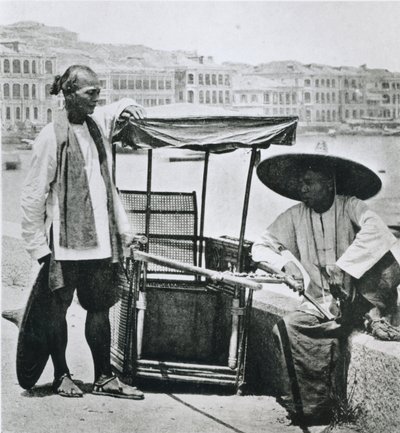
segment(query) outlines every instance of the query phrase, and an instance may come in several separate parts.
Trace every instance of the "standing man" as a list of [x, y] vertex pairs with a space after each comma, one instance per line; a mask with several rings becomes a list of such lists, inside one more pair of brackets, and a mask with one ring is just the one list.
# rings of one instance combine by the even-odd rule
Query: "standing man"
[[[34, 145], [32, 161], [22, 192], [22, 234], [27, 250], [33, 258], [43, 264], [37, 281], [41, 281], [40, 295], [47, 303], [43, 316], [36, 319], [49, 322], [45, 326], [49, 354], [43, 358], [45, 363], [50, 354], [54, 365], [53, 391], [64, 397], [82, 397], [82, 391], [72, 379], [66, 360], [67, 332], [66, 314], [76, 289], [80, 304], [87, 310], [85, 334], [94, 361], [94, 394], [115, 396], [120, 398], [143, 399], [143, 393], [136, 388], [125, 384], [112, 374], [110, 358], [111, 335], [110, 331], [109, 310], [118, 298], [119, 263], [122, 257], [122, 247], [130, 244], [131, 237], [129, 223], [111, 176], [112, 170], [111, 143], [115, 122], [121, 117], [131, 116], [138, 119], [143, 117], [142, 109], [132, 100], [124, 99], [116, 103], [96, 109], [100, 91], [100, 84], [97, 76], [88, 66], [75, 65], [68, 68], [62, 76], [56, 76], [50, 93], [56, 95], [61, 91], [64, 97], [65, 109], [56, 114], [54, 121], [43, 128]], [[35, 378], [39, 378], [44, 365], [40, 365]], [[19, 375], [29, 374], [28, 368]]]
[[[252, 254], [255, 262], [265, 262], [288, 273], [301, 282], [306, 292], [335, 317], [337, 321], [328, 321], [313, 304], [304, 300], [297, 310], [284, 317], [274, 329], [282, 365], [281, 387], [279, 391], [280, 401], [287, 409], [294, 422], [325, 420], [331, 416], [335, 389], [335, 369], [338, 358], [339, 337], [345, 335], [366, 316], [369, 328], [375, 336], [396, 341], [400, 336], [399, 330], [391, 326], [388, 320], [397, 302], [397, 286], [400, 282], [399, 266], [400, 256], [399, 243], [381, 219], [361, 201], [374, 195], [381, 189], [381, 181], [373, 172], [359, 163], [325, 154], [286, 154], [268, 158], [258, 165], [257, 173], [261, 181], [274, 191], [288, 198], [302, 201], [279, 216], [253, 245]], [[387, 277], [383, 283], [371, 285], [362, 278], [376, 268], [386, 269]]]

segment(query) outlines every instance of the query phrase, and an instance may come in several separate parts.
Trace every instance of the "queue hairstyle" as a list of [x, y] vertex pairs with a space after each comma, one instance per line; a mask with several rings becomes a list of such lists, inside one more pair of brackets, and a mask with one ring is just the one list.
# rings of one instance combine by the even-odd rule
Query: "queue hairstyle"
[[77, 87], [78, 73], [83, 72], [89, 73], [90, 75], [97, 76], [93, 70], [87, 66], [83, 65], [73, 65], [68, 67], [62, 76], [60, 75], [55, 75], [53, 83], [50, 89], [50, 95], [58, 95], [61, 90], [63, 92], [64, 96], [72, 93], [76, 91]]

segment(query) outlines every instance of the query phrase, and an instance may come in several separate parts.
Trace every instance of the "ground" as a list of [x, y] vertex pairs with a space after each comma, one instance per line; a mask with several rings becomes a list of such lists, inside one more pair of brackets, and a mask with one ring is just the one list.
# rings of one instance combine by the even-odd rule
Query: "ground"
[[[75, 301], [69, 311], [69, 336], [68, 357], [74, 378], [79, 381], [85, 393], [82, 399], [68, 399], [53, 394], [51, 390], [52, 374], [51, 361], [47, 366], [36, 387], [27, 392], [18, 386], [15, 370], [15, 358], [18, 330], [15, 325], [2, 319], [2, 433], [48, 433], [61, 430], [74, 432], [97, 433], [109, 432], [128, 433], [159, 433], [163, 432], [179, 433], [226, 433], [231, 431], [241, 433], [294, 433], [305, 431], [312, 433], [327, 431], [325, 426], [317, 426], [304, 430], [290, 424], [283, 409], [270, 396], [236, 396], [219, 389], [196, 388], [189, 386], [158, 385], [146, 383], [141, 387], [145, 393], [145, 401], [133, 401], [91, 395], [93, 370], [90, 352], [83, 337], [84, 311]], [[2, 236], [3, 266], [2, 309], [16, 308], [24, 304], [29, 293], [30, 282], [37, 271], [38, 267], [36, 263], [32, 262], [24, 250], [20, 240]], [[353, 433], [354, 429], [346, 426], [332, 430], [336, 433]]]

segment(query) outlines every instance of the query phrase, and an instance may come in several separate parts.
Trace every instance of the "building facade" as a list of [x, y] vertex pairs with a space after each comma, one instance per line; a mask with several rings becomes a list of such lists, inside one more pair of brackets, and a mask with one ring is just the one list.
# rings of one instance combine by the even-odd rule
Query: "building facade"
[[1, 103], [2, 135], [19, 131], [34, 132], [53, 119], [52, 118], [56, 103], [49, 93], [57, 65], [55, 56], [43, 56], [39, 53], [25, 50], [23, 45], [17, 41], [2, 41], [0, 45], [0, 81]]

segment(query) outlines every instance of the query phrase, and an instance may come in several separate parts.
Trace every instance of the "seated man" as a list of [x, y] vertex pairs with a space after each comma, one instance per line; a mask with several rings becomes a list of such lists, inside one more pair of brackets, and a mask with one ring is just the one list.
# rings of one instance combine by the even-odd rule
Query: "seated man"
[[[288, 410], [293, 420], [307, 420], [316, 421], [316, 417], [326, 420], [331, 414], [333, 403], [332, 396], [337, 391], [334, 372], [338, 358], [339, 337], [346, 336], [357, 323], [361, 323], [367, 312], [368, 324], [377, 335], [389, 340], [397, 340], [400, 336], [398, 329], [391, 326], [387, 320], [397, 302], [397, 286], [400, 282], [399, 271], [400, 251], [398, 241], [379, 217], [361, 201], [376, 194], [382, 186], [379, 178], [365, 166], [348, 160], [323, 154], [287, 154], [269, 158], [260, 163], [257, 169], [258, 176], [265, 185], [282, 195], [302, 202], [292, 207], [278, 217], [254, 244], [252, 249], [253, 261], [265, 262], [284, 271], [302, 282], [306, 293], [338, 319], [329, 322], [311, 302], [303, 301], [297, 310], [284, 317], [274, 329], [283, 366], [280, 394], [280, 400]], [[363, 276], [383, 261], [393, 280], [385, 286], [363, 284]]]

